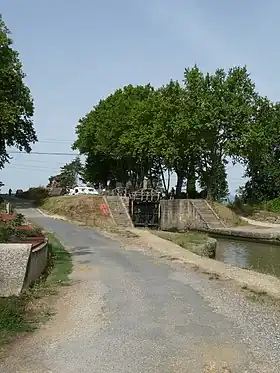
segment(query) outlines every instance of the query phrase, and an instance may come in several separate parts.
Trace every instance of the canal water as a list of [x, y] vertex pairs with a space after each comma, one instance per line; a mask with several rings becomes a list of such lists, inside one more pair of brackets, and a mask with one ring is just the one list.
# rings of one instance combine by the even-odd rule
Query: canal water
[[215, 237], [217, 240], [216, 259], [223, 262], [242, 268], [251, 269], [260, 272], [280, 277], [280, 245], [276, 245], [257, 242]]

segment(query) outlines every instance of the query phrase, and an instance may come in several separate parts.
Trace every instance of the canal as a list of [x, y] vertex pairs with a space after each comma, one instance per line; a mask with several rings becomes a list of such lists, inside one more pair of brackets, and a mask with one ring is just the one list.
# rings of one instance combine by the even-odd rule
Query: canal
[[220, 238], [215, 237], [218, 243], [216, 250], [216, 260], [224, 262], [241, 268], [245, 268], [280, 277], [280, 245], [241, 240], [236, 239]]

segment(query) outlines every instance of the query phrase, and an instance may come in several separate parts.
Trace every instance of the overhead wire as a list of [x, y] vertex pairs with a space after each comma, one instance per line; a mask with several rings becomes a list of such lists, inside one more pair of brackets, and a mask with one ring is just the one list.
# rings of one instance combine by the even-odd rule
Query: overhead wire
[[25, 153], [18, 150], [19, 151], [9, 151], [10, 154], [20, 154], [37, 155], [45, 155], [62, 156], [77, 156], [81, 155], [79, 153], [75, 153], [59, 152], [44, 152], [32, 151], [29, 153]]

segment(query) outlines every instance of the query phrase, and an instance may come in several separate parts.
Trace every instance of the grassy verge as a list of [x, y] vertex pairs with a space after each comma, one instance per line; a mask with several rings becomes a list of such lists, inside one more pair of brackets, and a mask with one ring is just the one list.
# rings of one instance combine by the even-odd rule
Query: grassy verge
[[65, 285], [69, 284], [69, 276], [72, 271], [72, 261], [70, 252], [66, 250], [58, 240], [52, 234], [47, 234], [49, 242], [50, 260], [49, 258], [48, 274], [45, 280], [42, 284], [47, 290], [51, 287], [56, 287], [59, 285]]
[[164, 239], [172, 242], [198, 255], [202, 256], [213, 257], [215, 254], [215, 248], [211, 245], [207, 245], [208, 237], [207, 235], [199, 232], [191, 232], [179, 233], [160, 231], [152, 231], [152, 233]]
[[227, 227], [230, 227], [243, 226], [248, 224], [242, 220], [236, 213], [236, 212], [231, 209], [227, 206], [219, 203], [217, 202], [213, 202], [211, 203], [212, 207], [221, 220], [224, 222]]
[[47, 234], [49, 241], [49, 264], [47, 270], [38, 281], [34, 283], [32, 287], [26, 291], [19, 297], [0, 298], [0, 350], [7, 343], [20, 333], [26, 333], [35, 329], [45, 320], [50, 316], [50, 312], [49, 305], [42, 300], [45, 296], [57, 294], [59, 286], [69, 284], [69, 276], [72, 270], [72, 264], [71, 255], [54, 236]]
[[235, 202], [228, 205], [231, 210], [234, 211], [237, 215], [246, 217], [254, 220], [277, 224], [279, 224], [280, 220], [280, 198], [276, 198], [276, 199], [258, 204], [254, 205], [244, 204], [240, 201]]

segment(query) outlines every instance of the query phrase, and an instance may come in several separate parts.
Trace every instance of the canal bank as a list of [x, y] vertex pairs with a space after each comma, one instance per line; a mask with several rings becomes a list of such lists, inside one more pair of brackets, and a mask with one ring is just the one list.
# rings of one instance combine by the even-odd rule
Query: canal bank
[[194, 266], [203, 272], [214, 275], [218, 278], [223, 279], [233, 280], [241, 287], [252, 291], [259, 294], [264, 294], [273, 298], [280, 300], [280, 279], [274, 276], [257, 272], [252, 270], [239, 268], [227, 263], [217, 260], [199, 256], [171, 242], [156, 236], [147, 230], [132, 228], [133, 229], [128, 229], [140, 238], [136, 239], [138, 246], [140, 241], [144, 248], [151, 249], [159, 253], [160, 257]]
[[219, 236], [217, 235], [210, 237], [206, 234], [199, 232], [184, 232], [180, 233], [176, 232], [157, 231], [153, 231], [154, 234], [166, 240], [168, 240], [200, 256], [208, 257], [240, 268], [252, 270], [266, 274], [269, 274], [280, 278], [280, 247], [279, 242], [271, 241], [266, 242], [255, 239], [250, 239], [248, 238]]
[[270, 243], [272, 242], [280, 245], [280, 229], [272, 228], [269, 227], [267, 228], [249, 225], [251, 226], [230, 227], [224, 228], [217, 228], [207, 229], [201, 228], [197, 229], [197, 228], [191, 230], [207, 233], [209, 236], [216, 237], [222, 237], [226, 238], [228, 237], [247, 240], [251, 240], [260, 241], [266, 243]]

